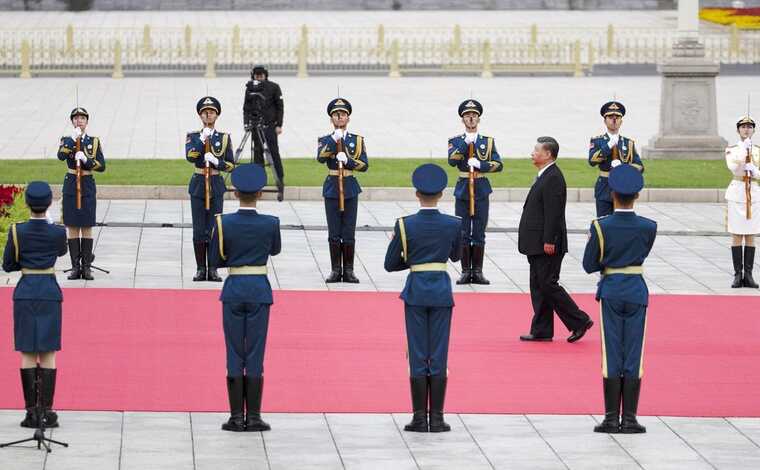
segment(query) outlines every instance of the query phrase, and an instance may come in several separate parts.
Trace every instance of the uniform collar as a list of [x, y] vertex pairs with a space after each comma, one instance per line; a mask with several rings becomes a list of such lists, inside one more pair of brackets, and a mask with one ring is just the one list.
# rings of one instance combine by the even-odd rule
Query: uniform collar
[[631, 216], [636, 215], [634, 209], [615, 209], [614, 212], [615, 215], [627, 216]]
[[257, 212], [256, 208], [252, 208], [240, 207], [239, 206], [237, 214], [248, 215], [255, 215], [258, 213]]

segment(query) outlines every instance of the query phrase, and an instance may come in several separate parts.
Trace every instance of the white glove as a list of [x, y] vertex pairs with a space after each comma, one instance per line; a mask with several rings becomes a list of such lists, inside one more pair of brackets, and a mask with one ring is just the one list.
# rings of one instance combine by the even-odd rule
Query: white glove
[[467, 163], [469, 167], [480, 169], [481, 165], [481, 163], [479, 159], [473, 157], [473, 158], [468, 159]]
[[200, 139], [203, 144], [206, 140], [209, 136], [213, 135], [214, 131], [213, 129], [206, 127], [204, 127], [201, 132], [200, 135]]
[[332, 135], [333, 140], [337, 143], [339, 141], [344, 137], [344, 131], [341, 129], [335, 129]]
[[752, 163], [745, 163], [744, 167], [744, 171], [751, 172], [752, 176], [755, 177], [758, 173], [758, 167], [756, 166]]
[[752, 142], [750, 138], [748, 138], [743, 141], [743, 145], [745, 149], [745, 150], [749, 150], [753, 147]]
[[608, 134], [610, 138], [610, 139], [607, 144], [610, 149], [611, 149], [617, 145], [619, 140], [619, 136], [616, 134], [612, 135]]
[[220, 160], [211, 153], [209, 152], [204, 154], [204, 161], [213, 164], [214, 166], [218, 166]]
[[611, 164], [611, 168], [612, 166], [614, 168], [621, 165], [622, 163], [621, 161], [616, 159], [617, 160], [612, 160]]
[[87, 162], [87, 158], [85, 154], [81, 151], [79, 151], [75, 153], [75, 159], [83, 164]]
[[344, 152], [338, 152], [336, 156], [336, 159], [340, 162], [344, 164], [347, 163], [348, 159], [346, 153]]
[[465, 137], [464, 139], [465, 143], [469, 144], [474, 143], [477, 139], [478, 134], [476, 133], [465, 133]]
[[72, 131], [71, 136], [72, 140], [76, 140], [83, 135], [82, 130], [78, 127], [74, 127]]

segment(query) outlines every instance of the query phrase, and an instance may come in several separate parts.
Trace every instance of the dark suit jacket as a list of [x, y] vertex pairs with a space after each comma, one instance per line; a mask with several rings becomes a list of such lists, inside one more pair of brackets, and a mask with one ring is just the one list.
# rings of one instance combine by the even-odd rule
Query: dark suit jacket
[[557, 253], [566, 253], [568, 242], [565, 216], [566, 198], [566, 185], [564, 177], [556, 163], [546, 169], [530, 189], [524, 204], [519, 226], [518, 237], [518, 251], [525, 255], [539, 255], [544, 253], [543, 245], [546, 243], [555, 244]]

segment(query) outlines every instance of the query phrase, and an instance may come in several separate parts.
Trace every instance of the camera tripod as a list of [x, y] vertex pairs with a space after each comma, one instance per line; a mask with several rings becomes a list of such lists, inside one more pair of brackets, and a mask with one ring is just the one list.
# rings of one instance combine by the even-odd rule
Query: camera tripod
[[262, 146], [262, 151], [264, 158], [264, 167], [269, 166], [276, 186], [276, 188], [264, 188], [261, 192], [277, 193], [277, 200], [282, 201], [284, 197], [284, 184], [277, 173], [269, 146], [263, 130], [264, 125], [260, 122], [246, 126], [246, 131], [241, 142], [234, 155], [234, 161], [237, 166], [243, 150], [249, 138], [250, 140], [250, 161], [252, 164], [255, 160], [255, 141], [252, 134], [254, 131], [258, 139]]
[[51, 443], [65, 447], [69, 447], [69, 444], [64, 442], [55, 440], [51, 438], [45, 437], [45, 429], [44, 411], [41, 402], [41, 394], [40, 379], [37, 375], [36, 382], [36, 390], [35, 413], [38, 418], [38, 427], [36, 428], [32, 437], [11, 442], [0, 444], [0, 448], [18, 445], [23, 443], [35, 441], [37, 444], [37, 449], [42, 449], [43, 447], [48, 454], [52, 452]]
[[[95, 259], [95, 255], [96, 254], [92, 253], [90, 268], [102, 272], [106, 274], [110, 274], [110, 271], [100, 267], [93, 265], [92, 263]], [[62, 272], [67, 273], [73, 270], [73, 266], [72, 268], [66, 269]]]

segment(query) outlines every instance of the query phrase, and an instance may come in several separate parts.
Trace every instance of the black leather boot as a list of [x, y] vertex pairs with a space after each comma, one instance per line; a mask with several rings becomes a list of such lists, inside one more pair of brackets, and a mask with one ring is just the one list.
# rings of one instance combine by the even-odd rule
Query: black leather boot
[[342, 281], [342, 267], [341, 261], [342, 257], [341, 248], [341, 244], [336, 242], [329, 242], [329, 249], [331, 264], [331, 273], [325, 280], [326, 283], [336, 283]]
[[237, 377], [227, 377], [227, 389], [230, 408], [230, 419], [220, 427], [226, 431], [241, 432], [245, 431], [244, 400], [244, 376]]
[[206, 280], [207, 273], [206, 268], [206, 242], [198, 242], [194, 241], [193, 243], [196, 262], [197, 269], [195, 274], [193, 278], [193, 281], [197, 282]]
[[471, 282], [474, 284], [489, 285], [490, 281], [484, 277], [483, 273], [484, 251], [484, 246], [478, 246], [472, 245], [472, 272], [471, 276], [472, 278]]
[[738, 246], [731, 246], [732, 259], [734, 268], [734, 279], [731, 288], [738, 288], [743, 287], [743, 272], [742, 245]]
[[430, 396], [429, 429], [430, 432], [447, 432], [451, 430], [450, 426], [445, 422], [443, 413], [447, 381], [447, 377], [443, 376], [429, 376], [429, 383]]
[[[219, 275], [216, 267], [212, 267], [209, 263], [207, 270], [207, 281], [214, 282], [222, 282], [222, 278]], [[206, 259], [209, 260], [208, 251], [210, 247], [210, 243], [206, 241], [205, 247], [207, 254]]]
[[95, 280], [92, 274], [91, 267], [92, 261], [94, 257], [93, 254], [93, 250], [94, 240], [91, 238], [81, 238], [81, 278], [85, 280]]
[[342, 278], [343, 282], [348, 283], [360, 283], [359, 279], [354, 275], [354, 266], [355, 244], [342, 244], [343, 266], [343, 273]]
[[743, 261], [744, 268], [743, 287], [758, 288], [758, 284], [754, 281], [753, 276], [753, 272], [755, 252], [755, 246], [744, 246], [744, 263]]
[[72, 280], [81, 279], [81, 266], [80, 262], [81, 252], [80, 238], [75, 238], [73, 239], [68, 239], [68, 247], [72, 266], [67, 279]]
[[25, 418], [20, 424], [21, 427], [30, 428], [38, 428], [38, 418], [36, 406], [38, 386], [37, 379], [37, 367], [33, 368], [20, 369], [20, 373], [26, 412]]
[[59, 427], [58, 419], [58, 415], [52, 410], [55, 392], [56, 383], [57, 369], [39, 368], [39, 385], [40, 403], [42, 412], [43, 428], [55, 428]]
[[413, 413], [413, 417], [411, 422], [404, 426], [404, 431], [417, 432], [428, 432], [428, 419], [427, 410], [428, 388], [428, 380], [426, 376], [410, 377], [410, 384]]
[[637, 378], [632, 378], [624, 377], [622, 387], [622, 416], [620, 432], [625, 434], [642, 433], [646, 433], [646, 428], [637, 422], [637, 412], [641, 383], [641, 379]]
[[472, 268], [471, 257], [471, 245], [462, 245], [461, 263], [462, 269], [460, 278], [455, 283], [459, 285], [470, 284], [471, 282], [471, 272]]
[[621, 395], [622, 380], [619, 376], [614, 378], [604, 378], [603, 383], [605, 414], [603, 422], [594, 427], [594, 432], [603, 433], [620, 433], [620, 417]]
[[252, 432], [267, 431], [271, 429], [269, 424], [262, 420], [260, 413], [263, 388], [263, 377], [253, 377], [245, 376], [245, 398], [247, 411], [245, 425], [247, 431]]

